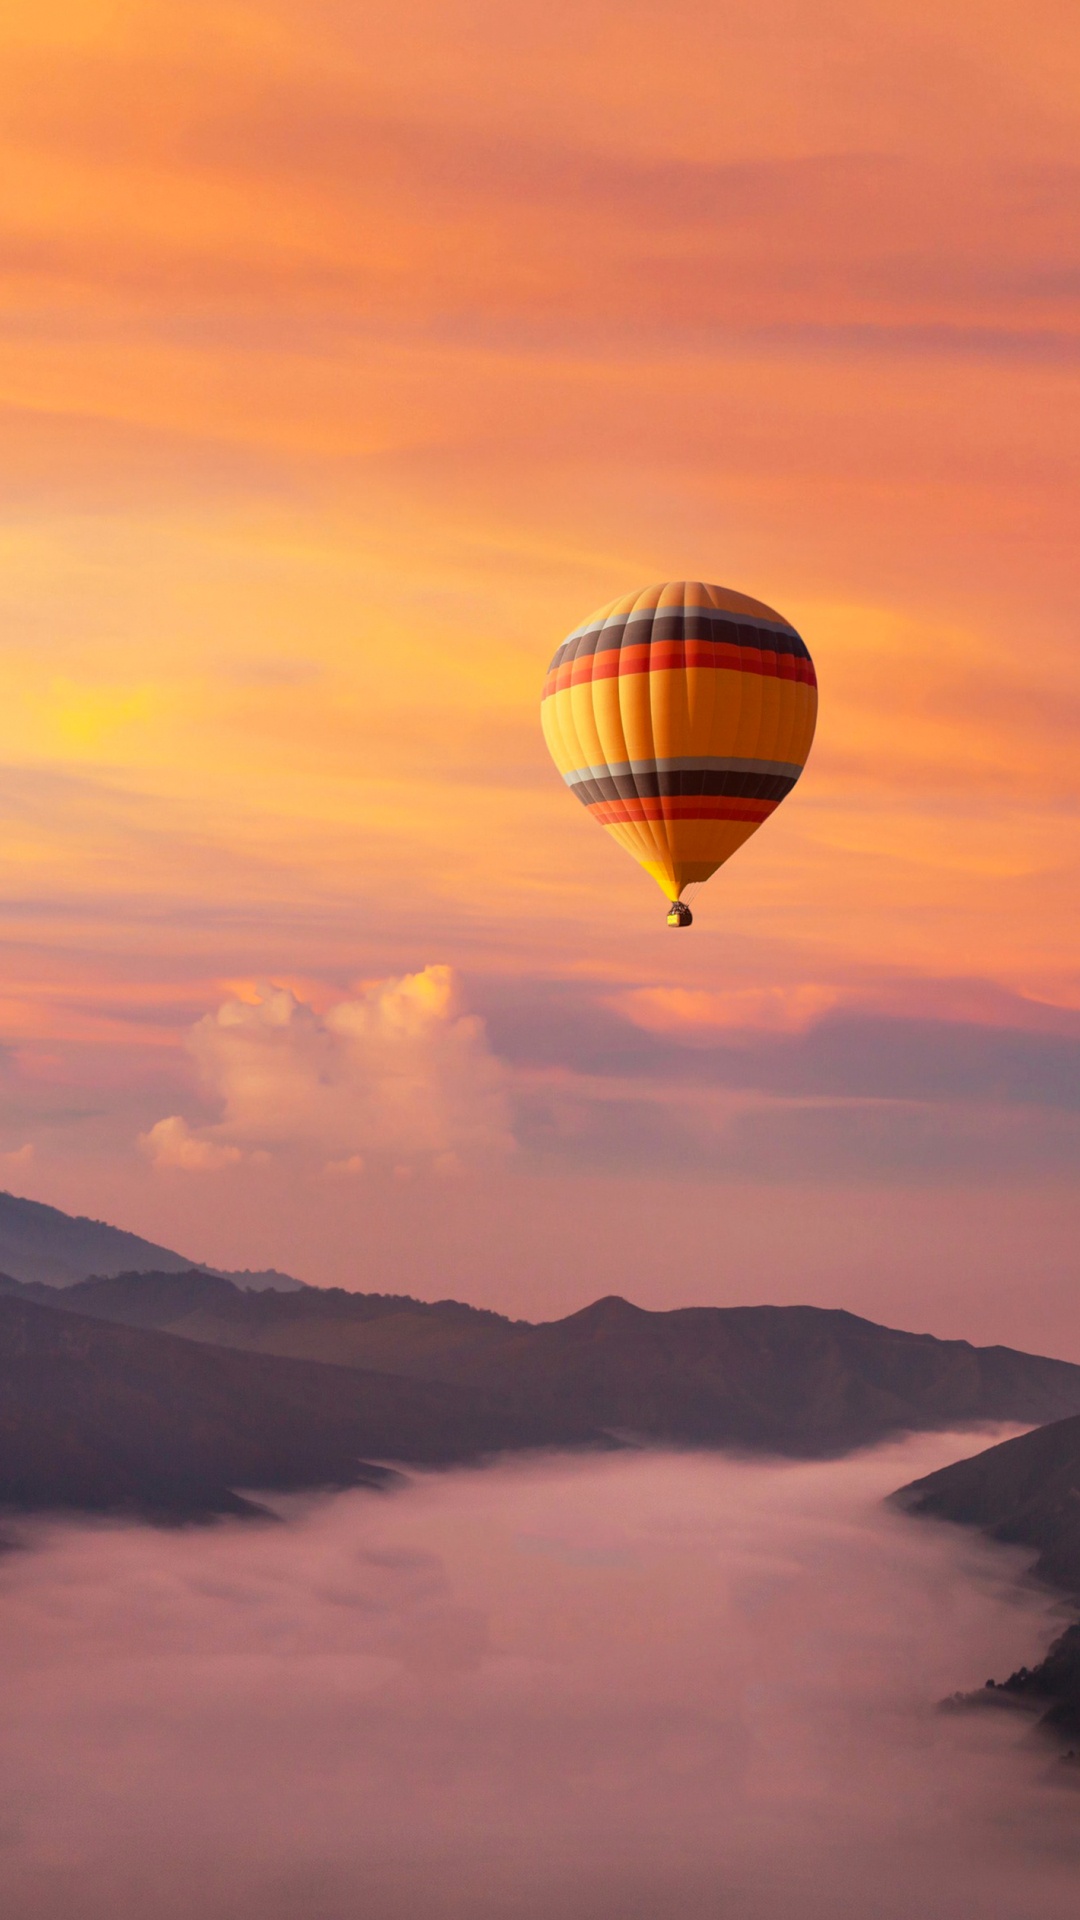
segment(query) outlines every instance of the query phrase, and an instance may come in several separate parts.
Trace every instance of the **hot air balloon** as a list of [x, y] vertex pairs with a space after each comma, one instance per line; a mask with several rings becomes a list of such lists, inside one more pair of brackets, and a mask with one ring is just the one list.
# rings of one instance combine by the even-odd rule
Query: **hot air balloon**
[[596, 821], [653, 876], [670, 902], [668, 925], [689, 926], [693, 918], [681, 895], [709, 878], [764, 822], [795, 785], [808, 756], [816, 722], [817, 685], [809, 650], [793, 627], [770, 607], [735, 591], [699, 582], [674, 581], [624, 597], [599, 610], [562, 643], [550, 664], [541, 705], [544, 736], [559, 773]]

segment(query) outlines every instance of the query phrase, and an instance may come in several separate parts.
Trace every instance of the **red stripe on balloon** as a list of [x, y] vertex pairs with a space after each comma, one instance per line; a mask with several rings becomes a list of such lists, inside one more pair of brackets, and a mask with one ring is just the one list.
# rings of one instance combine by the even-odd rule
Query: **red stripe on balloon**
[[586, 807], [590, 815], [601, 824], [636, 823], [650, 821], [719, 820], [759, 823], [768, 817], [779, 803], [775, 801], [757, 801], [716, 796], [661, 796], [656, 798], [607, 800], [595, 802]]
[[818, 684], [811, 660], [798, 656], [695, 640], [686, 642], [662, 642], [610, 649], [569, 661], [548, 675], [543, 692], [544, 699], [571, 687], [613, 677], [655, 671], [679, 671], [689, 669], [726, 670], [779, 678], [812, 686]]

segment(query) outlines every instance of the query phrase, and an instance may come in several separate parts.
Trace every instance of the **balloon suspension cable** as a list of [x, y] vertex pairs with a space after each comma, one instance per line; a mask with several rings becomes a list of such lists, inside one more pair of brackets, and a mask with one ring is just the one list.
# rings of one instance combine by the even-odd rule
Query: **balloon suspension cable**
[[677, 928], [688, 927], [693, 924], [693, 917], [689, 906], [679, 899], [671, 902], [667, 916], [667, 926]]

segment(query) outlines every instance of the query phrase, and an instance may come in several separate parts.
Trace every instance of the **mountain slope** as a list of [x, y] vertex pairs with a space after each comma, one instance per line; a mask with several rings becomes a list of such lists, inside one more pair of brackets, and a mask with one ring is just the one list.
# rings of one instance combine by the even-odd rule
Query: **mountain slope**
[[105, 1511], [126, 1509], [179, 1516], [237, 1511], [236, 1487], [278, 1488], [375, 1482], [381, 1475], [363, 1461], [366, 1454], [424, 1463], [447, 1463], [546, 1442], [574, 1443], [594, 1437], [567, 1422], [554, 1434], [523, 1413], [444, 1385], [214, 1348], [162, 1333], [112, 1324], [11, 1296], [0, 1298], [0, 1503], [23, 1508], [70, 1507]]
[[[1080, 1596], [1080, 1418], [1072, 1417], [1049, 1424], [932, 1473], [900, 1489], [892, 1499], [911, 1513], [977, 1527], [996, 1540], [1033, 1549], [1036, 1555], [1033, 1571], [1075, 1598]], [[1073, 1625], [1053, 1641], [1045, 1657], [1033, 1668], [1023, 1666], [996, 1685], [992, 1680], [976, 1694], [957, 1695], [952, 1705], [966, 1707], [1014, 1706], [1038, 1713], [1043, 1731], [1070, 1741], [1080, 1736], [1080, 1625]]]
[[[52, 1207], [0, 1191], [0, 1270], [23, 1281], [66, 1287], [92, 1273], [113, 1274], [138, 1268], [172, 1272], [189, 1270], [198, 1263], [126, 1231], [89, 1218], [72, 1216]], [[240, 1286], [256, 1289], [270, 1285], [283, 1289], [299, 1288], [301, 1283], [286, 1275], [268, 1271], [239, 1273], [234, 1276]]]
[[843, 1312], [806, 1307], [693, 1308], [653, 1314], [611, 1297], [561, 1321], [534, 1326], [456, 1303], [310, 1289], [295, 1295], [246, 1295], [219, 1278], [190, 1270], [185, 1274], [149, 1273], [85, 1281], [57, 1301], [84, 1313], [167, 1330], [191, 1340], [451, 1385], [478, 1397], [514, 1404], [540, 1433], [609, 1429], [686, 1444], [748, 1446], [797, 1455], [838, 1453], [896, 1431], [995, 1420], [1042, 1422], [1080, 1411], [1080, 1368], [1060, 1361], [887, 1329]]
[[912, 1513], [975, 1526], [1002, 1542], [1030, 1547], [1038, 1554], [1034, 1571], [1047, 1580], [1080, 1596], [1080, 1416], [1053, 1422], [932, 1473], [899, 1490], [894, 1499]]

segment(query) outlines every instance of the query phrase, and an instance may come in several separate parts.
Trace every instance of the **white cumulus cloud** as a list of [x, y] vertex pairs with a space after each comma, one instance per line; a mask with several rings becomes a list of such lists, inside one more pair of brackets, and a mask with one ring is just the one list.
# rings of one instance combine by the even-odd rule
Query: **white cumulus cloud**
[[513, 1145], [504, 1069], [489, 1049], [482, 1019], [459, 1011], [454, 974], [447, 966], [430, 966], [418, 973], [369, 983], [323, 1015], [285, 987], [266, 987], [255, 1000], [231, 1000], [196, 1024], [188, 1042], [207, 1089], [222, 1104], [220, 1121], [194, 1129], [176, 1115], [157, 1123], [141, 1142], [158, 1164], [196, 1170], [223, 1165], [251, 1152], [299, 1149], [318, 1154], [340, 1172], [357, 1172], [369, 1155], [405, 1167], [428, 1161], [440, 1172], [474, 1156], [508, 1151]]
[[161, 1120], [139, 1138], [139, 1145], [157, 1167], [190, 1171], [211, 1171], [238, 1161], [244, 1157], [240, 1149], [193, 1132], [181, 1116], [175, 1115]]

